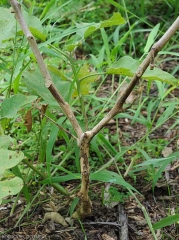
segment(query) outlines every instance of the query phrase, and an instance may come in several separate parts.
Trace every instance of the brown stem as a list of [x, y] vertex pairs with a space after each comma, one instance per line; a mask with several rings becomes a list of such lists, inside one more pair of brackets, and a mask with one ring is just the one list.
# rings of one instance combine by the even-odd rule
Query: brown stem
[[137, 84], [139, 80], [146, 70], [150, 63], [153, 64], [154, 58], [157, 54], [165, 45], [171, 38], [176, 32], [179, 28], [179, 16], [166, 32], [158, 41], [158, 42], [153, 45], [150, 51], [147, 56], [140, 65], [131, 81], [127, 87], [125, 91], [118, 99], [115, 105], [114, 106], [104, 118], [92, 129], [89, 133], [91, 139], [108, 123], [115, 115], [122, 111], [122, 107], [128, 97], [134, 88]]
[[79, 198], [80, 196], [80, 202], [76, 211], [73, 215], [73, 218], [80, 219], [82, 219], [89, 215], [91, 212], [91, 205], [92, 205], [88, 195], [89, 185], [89, 173], [90, 175], [89, 168], [89, 159], [88, 161], [89, 156], [89, 152], [90, 134], [89, 136], [87, 132], [83, 134], [81, 139], [80, 142], [80, 155], [81, 173], [82, 180], [81, 183], [81, 188], [79, 193], [78, 194]]
[[65, 114], [71, 123], [74, 129], [77, 134], [78, 138], [80, 138], [83, 132], [75, 116], [69, 105], [64, 99], [57, 89], [56, 88], [49, 73], [47, 68], [43, 60], [42, 56], [40, 52], [37, 44], [26, 23], [22, 14], [21, 7], [21, 5], [16, 1], [18, 0], [10, 0], [10, 3], [14, 11], [15, 15], [15, 16], [21, 27], [29, 43], [37, 61], [40, 70], [45, 82], [45, 85], [59, 104]]

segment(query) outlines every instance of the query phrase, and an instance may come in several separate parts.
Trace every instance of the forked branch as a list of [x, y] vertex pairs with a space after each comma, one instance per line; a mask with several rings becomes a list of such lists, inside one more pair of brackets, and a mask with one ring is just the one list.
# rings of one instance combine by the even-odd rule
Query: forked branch
[[59, 104], [64, 112], [71, 123], [73, 127], [76, 132], [78, 139], [77, 139], [80, 150], [80, 159], [82, 180], [80, 193], [78, 194], [80, 198], [80, 203], [76, 211], [73, 215], [74, 218], [83, 218], [90, 214], [91, 210], [91, 202], [88, 196], [89, 182], [89, 162], [88, 158], [89, 152], [89, 145], [91, 140], [111, 119], [117, 114], [122, 111], [123, 105], [127, 98], [130, 94], [149, 65], [151, 64], [151, 68], [153, 68], [154, 59], [157, 54], [171, 38], [174, 34], [179, 28], [179, 16], [175, 21], [168, 30], [158, 42], [154, 44], [147, 56], [141, 64], [135, 74], [125, 91], [118, 99], [114, 106], [104, 118], [91, 130], [84, 133], [83, 132], [70, 106], [64, 99], [58, 91], [53, 83], [50, 75], [45, 65], [42, 57], [39, 50], [36, 42], [33, 36], [29, 30], [21, 11], [21, 7], [19, 3], [15, 0], [10, 0], [11, 5], [14, 10], [16, 18], [20, 25], [28, 41], [35, 56], [46, 85], [46, 86]]

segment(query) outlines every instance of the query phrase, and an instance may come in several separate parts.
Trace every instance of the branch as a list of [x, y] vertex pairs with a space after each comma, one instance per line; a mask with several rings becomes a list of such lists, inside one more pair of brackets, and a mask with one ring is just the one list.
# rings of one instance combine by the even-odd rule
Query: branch
[[59, 92], [54, 84], [45, 64], [37, 44], [26, 23], [22, 14], [21, 7], [21, 5], [15, 0], [10, 0], [10, 3], [14, 11], [15, 15], [15, 16], [29, 43], [37, 61], [40, 70], [45, 82], [45, 85], [59, 104], [65, 114], [71, 123], [78, 137], [79, 138], [80, 138], [83, 132], [69, 104], [67, 103]]
[[102, 120], [90, 131], [86, 132], [88, 135], [90, 139], [91, 139], [117, 114], [122, 111], [122, 107], [128, 97], [134, 88], [137, 84], [139, 80], [146, 70], [149, 65], [151, 64], [151, 69], [153, 69], [153, 65], [154, 59], [159, 51], [160, 51], [171, 38], [179, 28], [179, 16], [166, 32], [159, 40], [158, 42], [153, 45], [150, 51], [147, 56], [140, 65], [132, 79], [125, 91], [118, 99], [115, 105], [114, 106]]

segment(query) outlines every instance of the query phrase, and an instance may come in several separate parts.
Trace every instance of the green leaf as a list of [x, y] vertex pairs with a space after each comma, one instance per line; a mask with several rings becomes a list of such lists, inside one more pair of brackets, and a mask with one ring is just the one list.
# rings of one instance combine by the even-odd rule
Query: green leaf
[[88, 37], [90, 35], [95, 31], [98, 29], [99, 29], [99, 23], [93, 23], [95, 22], [89, 23], [81, 22], [83, 23], [75, 23], [76, 27], [77, 28], [76, 33], [82, 38]]
[[77, 29], [76, 33], [82, 38], [87, 38], [89, 36], [95, 31], [101, 28], [109, 27], [117, 25], [120, 25], [125, 23], [125, 19], [121, 16], [121, 14], [117, 12], [118, 13], [114, 13], [112, 17], [110, 19], [103, 21], [100, 23], [83, 23], [85, 22], [78, 24], [80, 23], [76, 23], [76, 27]]
[[79, 201], [79, 197], [76, 197], [76, 199], [75, 197], [70, 205], [70, 217], [71, 217]]
[[[78, 81], [80, 81], [80, 91], [82, 95], [86, 95], [90, 93], [91, 87], [91, 83], [95, 82], [98, 78], [98, 76], [97, 75], [93, 76], [90, 76], [89, 69], [89, 68], [88, 64], [84, 64], [80, 69], [78, 73]], [[73, 93], [73, 97], [74, 97], [78, 96], [78, 92], [76, 88]]]
[[126, 76], [131, 77], [134, 75], [138, 68], [140, 64], [140, 62], [128, 56], [123, 56], [125, 57], [120, 58], [117, 62], [112, 64], [109, 68], [107, 68], [106, 72], [109, 74], [118, 74]]
[[149, 69], [151, 68], [147, 68], [146, 72], [143, 74], [142, 79], [145, 79], [149, 81], [154, 80], [156, 80], [167, 83], [171, 85], [175, 85], [178, 86], [179, 82], [176, 78], [167, 72], [163, 71], [159, 68], [155, 68], [152, 70]]
[[6, 149], [12, 145], [14, 145], [15, 141], [14, 139], [9, 136], [5, 135], [1, 136], [0, 137], [0, 149], [3, 148], [1, 149]]
[[[35, 69], [37, 70], [27, 71], [27, 70], [23, 72], [24, 80], [24, 81], [28, 88], [32, 90], [40, 96], [48, 103], [54, 103], [54, 99], [53, 97], [45, 86], [45, 84], [42, 76], [39, 70]], [[58, 104], [56, 103], [55, 105], [57, 106]]]
[[40, 16], [40, 19], [44, 19], [42, 18], [46, 16], [46, 15], [53, 6], [55, 4], [56, 0], [50, 0], [52, 1], [48, 1], [46, 5], [44, 6], [43, 11]]
[[43, 41], [47, 40], [46, 39], [46, 35], [41, 32], [36, 28], [32, 27], [29, 27], [29, 29], [33, 36]]
[[11, 39], [9, 38], [14, 38], [15, 34], [15, 20], [13, 15], [10, 11], [10, 9], [0, 7], [0, 17], [1, 15], [0, 22], [0, 48], [5, 48], [6, 46], [7, 45], [3, 42], [6, 40]]
[[58, 76], [63, 80], [65, 81], [69, 79], [56, 67], [52, 65], [48, 65], [48, 69], [53, 73]]
[[152, 30], [149, 35], [147, 41], [146, 45], [144, 49], [144, 53], [148, 53], [148, 51], [149, 51], [151, 46], [152, 46], [154, 42], [160, 26], [160, 23], [158, 23]]
[[170, 225], [179, 221], [179, 214], [175, 214], [175, 215], [164, 218], [156, 223], [154, 224], [153, 225], [153, 229], [155, 230], [163, 228], [161, 227], [165, 227], [169, 225]]
[[[125, 187], [128, 189], [134, 190], [135, 192], [139, 192], [128, 183], [120, 176], [117, 173], [106, 170], [101, 170], [103, 171], [92, 173], [90, 175], [90, 180], [100, 181], [104, 182], [108, 182], [124, 186]], [[49, 178], [42, 181], [42, 183], [47, 184], [51, 182], [62, 182], [72, 180], [76, 180], [81, 179], [81, 174], [77, 173], [71, 173], [68, 171], [69, 174], [64, 176], [56, 177]], [[59, 167], [62, 168], [60, 166], [56, 166], [58, 169]]]
[[156, 183], [161, 176], [162, 172], [164, 171], [166, 167], [173, 159], [174, 158], [166, 157], [166, 159], [163, 163], [162, 165], [156, 173], [153, 178], [152, 187], [153, 193], [154, 191], [154, 190]]
[[[133, 77], [137, 70], [140, 64], [140, 61], [134, 59], [128, 56], [124, 56], [115, 63], [110, 66], [112, 67], [107, 68], [106, 72], [109, 74], [118, 74], [130, 77]], [[175, 77], [168, 73], [158, 68], [153, 68], [155, 69], [151, 70], [148, 68], [147, 69], [143, 75], [142, 78], [150, 81], [153, 80], [157, 80], [163, 82], [165, 82], [172, 85], [178, 85], [179, 82]]]
[[36, 100], [37, 97], [35, 96], [26, 96], [21, 94], [17, 94], [10, 98], [7, 98], [2, 102], [0, 116], [1, 114], [1, 118], [14, 118], [17, 113], [23, 106], [32, 102]]
[[91, 36], [92, 33], [98, 29], [98, 25], [96, 26], [92, 26], [88, 27], [88, 28], [84, 33], [84, 38], [88, 38], [86, 37]]
[[101, 21], [100, 28], [110, 27], [116, 25], [120, 25], [125, 23], [125, 19], [121, 16], [121, 14], [117, 12], [118, 13], [114, 13], [112, 17], [109, 19], [102, 22]]
[[147, 169], [151, 166], [156, 167], [161, 167], [159, 166], [163, 165], [164, 162], [169, 160], [171, 161], [177, 158], [176, 157], [174, 154], [172, 154], [166, 158], [151, 159], [144, 162], [135, 166], [133, 172], [136, 172]]
[[[21, 152], [18, 152], [5, 149], [0, 149], [1, 162], [0, 167], [0, 176], [1, 178], [3, 174], [6, 169], [9, 169], [15, 166], [21, 161], [23, 160], [24, 156], [25, 155]], [[1, 141], [1, 137], [0, 139]]]
[[[59, 107], [58, 103], [55, 100], [48, 89], [46, 88], [43, 77], [38, 69], [36, 69], [31, 71], [29, 70], [23, 71], [24, 81], [28, 88], [43, 98], [45, 102], [53, 106], [58, 107]], [[68, 92], [69, 92], [69, 88], [71, 83], [67, 81], [63, 81], [58, 78], [60, 77], [53, 73], [51, 73], [51, 76], [55, 85], [60, 92], [64, 98], [67, 98]]]
[[71, 53], [79, 44], [79, 42], [77, 42], [75, 43], [66, 45], [65, 47], [67, 50], [67, 51]]
[[134, 190], [135, 192], [139, 192], [134, 188], [121, 177], [123, 176], [119, 176], [117, 173], [106, 170], [103, 170], [103, 171], [92, 173], [90, 175], [90, 180], [95, 180], [99, 181], [112, 183], [120, 185], [128, 189]]
[[28, 13], [23, 9], [22, 10], [26, 23], [28, 26], [30, 30], [34, 37], [35, 37], [43, 41], [45, 41], [46, 37], [46, 36], [43, 32], [44, 30], [40, 20], [36, 17], [31, 15]]
[[23, 185], [23, 180], [21, 178], [17, 177], [14, 178], [9, 180], [0, 181], [0, 190], [1, 188], [0, 195], [0, 199], [4, 198], [5, 197], [10, 195], [14, 195], [18, 193], [22, 189]]
[[104, 146], [105, 148], [109, 150], [111, 154], [116, 155], [117, 153], [116, 149], [113, 147], [109, 141], [110, 140], [107, 140], [103, 134], [99, 133], [97, 135], [97, 139], [96, 137], [97, 141], [101, 142], [100, 141], [104, 144]]
[[[0, 17], [1, 15], [0, 24], [0, 48], [5, 48], [6, 46], [5, 41], [7, 40], [15, 37], [16, 25], [16, 21], [14, 16], [10, 11], [10, 9], [0, 7]], [[39, 39], [45, 42], [46, 36], [43, 32], [43, 28], [41, 23], [39, 19], [36, 17], [29, 14], [22, 9], [23, 14], [27, 24], [32, 34]], [[19, 25], [17, 30], [18, 34], [22, 34], [22, 31]]]
[[158, 119], [156, 125], [157, 127], [164, 123], [166, 121], [167, 121], [174, 111], [174, 110], [176, 106], [175, 107], [175, 102], [173, 102], [170, 106], [169, 105], [167, 109], [166, 107], [166, 109], [161, 115]]
[[77, 180], [81, 179], [81, 174], [77, 173], [72, 173], [74, 174], [70, 173], [72, 174], [56, 177], [48, 178], [42, 181], [43, 184], [56, 183], [56, 182], [61, 183], [59, 182], [64, 182], [72, 180]]

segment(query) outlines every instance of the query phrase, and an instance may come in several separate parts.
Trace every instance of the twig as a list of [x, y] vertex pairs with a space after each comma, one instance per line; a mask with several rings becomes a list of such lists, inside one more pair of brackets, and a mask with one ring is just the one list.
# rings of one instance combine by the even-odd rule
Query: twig
[[114, 222], [84, 222], [81, 224], [85, 225], [89, 224], [87, 225], [97, 225], [95, 224], [104, 225], [110, 225], [118, 227], [121, 227], [121, 224]]
[[71, 108], [69, 104], [65, 101], [63, 97], [59, 92], [54, 84], [46, 66], [43, 60], [42, 56], [40, 52], [37, 44], [26, 23], [22, 14], [21, 7], [17, 0], [11, 0], [9, 1], [14, 11], [15, 15], [15, 16], [21, 27], [29, 43], [37, 61], [40, 70], [45, 82], [45, 85], [59, 104], [65, 114], [71, 123], [74, 129], [77, 134], [78, 138], [80, 138], [83, 132]]
[[157, 54], [166, 44], [176, 32], [179, 28], [179, 17], [178, 17], [166, 32], [159, 40], [158, 42], [153, 45], [150, 51], [147, 56], [140, 65], [131, 81], [124, 92], [118, 99], [115, 105], [114, 106], [104, 118], [90, 131], [88, 131], [89, 138], [93, 138], [110, 120], [116, 115], [122, 111], [122, 107], [124, 103], [144, 73], [149, 65], [153, 64], [154, 58]]
[[123, 207], [122, 204], [118, 204], [119, 220], [119, 221], [121, 224], [120, 234], [118, 235], [120, 235], [120, 239], [127, 240], [129, 239], [128, 232], [128, 219]]
[[78, 140], [76, 137], [77, 136], [75, 136], [67, 130], [62, 127], [52, 119], [45, 114], [41, 113], [43, 116], [44, 116], [54, 124], [61, 130], [65, 132], [75, 139]]
[[[32, 164], [26, 159], [23, 159], [23, 162], [30, 168], [40, 176], [41, 176], [44, 181], [47, 177], [46, 175], [39, 170]], [[51, 183], [52, 186], [60, 193], [66, 196], [67, 196], [71, 195], [65, 190], [60, 185], [56, 183]]]

